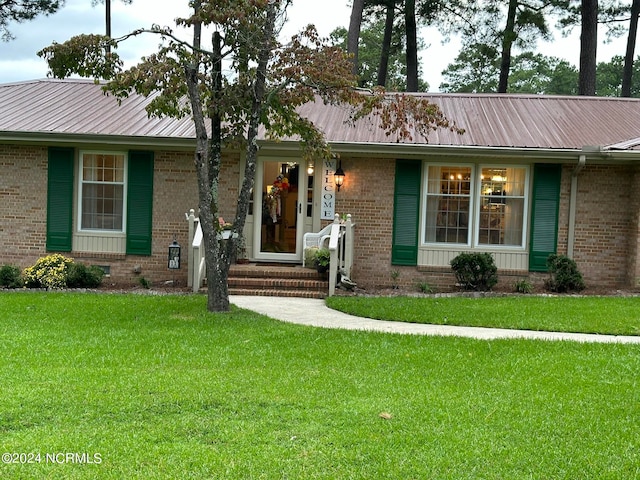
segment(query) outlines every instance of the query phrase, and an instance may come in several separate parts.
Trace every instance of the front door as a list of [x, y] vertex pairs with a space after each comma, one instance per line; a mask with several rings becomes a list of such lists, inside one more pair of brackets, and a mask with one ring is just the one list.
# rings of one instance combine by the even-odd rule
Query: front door
[[254, 205], [255, 224], [254, 235], [254, 255], [257, 260], [292, 262], [302, 261], [302, 237], [305, 230], [305, 219], [310, 215], [308, 201], [308, 183], [310, 178], [306, 169], [298, 161], [287, 161], [280, 159], [266, 158], [258, 164], [256, 174]]

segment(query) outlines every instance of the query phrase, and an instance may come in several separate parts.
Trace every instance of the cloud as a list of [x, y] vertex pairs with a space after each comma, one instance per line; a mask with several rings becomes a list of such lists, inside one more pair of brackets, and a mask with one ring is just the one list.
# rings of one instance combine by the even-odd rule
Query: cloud
[[[105, 8], [101, 3], [92, 8], [90, 0], [67, 0], [65, 6], [55, 14], [47, 17], [41, 16], [31, 21], [19, 24], [13, 23], [10, 28], [16, 39], [10, 42], [0, 42], [0, 83], [46, 77], [47, 64], [35, 53], [54, 42], [62, 43], [75, 35], [92, 33], [101, 34], [105, 32]], [[171, 27], [176, 33], [180, 32], [175, 25], [175, 18], [188, 16], [190, 12], [187, 0], [133, 0], [133, 4], [125, 4], [118, 0], [111, 0], [112, 36], [118, 37], [142, 27], [150, 27], [154, 24]], [[344, 0], [324, 0], [320, 1], [298, 0], [288, 10], [289, 23], [283, 33], [288, 37], [310, 23], [315, 23], [322, 36], [327, 36], [335, 27], [348, 25], [350, 9]], [[149, 34], [127, 40], [119, 47], [118, 53], [128, 66], [136, 63], [141, 57], [157, 51], [160, 38]], [[190, 39], [190, 34], [182, 33], [183, 38]]]

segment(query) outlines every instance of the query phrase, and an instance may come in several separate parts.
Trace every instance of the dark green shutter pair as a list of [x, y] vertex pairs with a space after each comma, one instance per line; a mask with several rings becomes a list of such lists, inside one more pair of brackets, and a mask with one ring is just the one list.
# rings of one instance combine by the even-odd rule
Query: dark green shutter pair
[[[394, 215], [391, 264], [396, 265], [417, 265], [418, 246], [419, 216], [422, 176], [420, 161], [398, 160], [396, 164], [394, 199]], [[546, 260], [549, 254], [556, 252], [558, 226], [558, 217], [560, 190], [561, 165], [536, 164], [534, 168], [533, 183], [530, 255], [530, 271], [547, 271]]]
[[[68, 252], [72, 251], [74, 173], [74, 149], [50, 147], [48, 154], [48, 192], [47, 215], [47, 238], [46, 247], [48, 251]], [[151, 255], [154, 156], [153, 152], [131, 151], [129, 155], [128, 169], [127, 202], [126, 253], [136, 255]]]

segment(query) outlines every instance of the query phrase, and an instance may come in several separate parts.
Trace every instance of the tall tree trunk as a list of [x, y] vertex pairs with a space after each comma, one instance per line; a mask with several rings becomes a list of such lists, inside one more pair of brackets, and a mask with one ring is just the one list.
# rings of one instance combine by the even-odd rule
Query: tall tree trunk
[[510, 74], [511, 54], [512, 45], [516, 37], [515, 28], [515, 21], [517, 10], [518, 0], [510, 0], [508, 9], [506, 26], [503, 33], [502, 44], [502, 49], [499, 80], [498, 89], [498, 93], [507, 93], [509, 74]]
[[263, 38], [257, 41], [261, 47], [257, 61], [257, 71], [253, 91], [254, 95], [251, 115], [248, 120], [247, 137], [248, 142], [245, 175], [239, 197], [231, 238], [224, 240], [219, 239], [219, 181], [222, 155], [221, 116], [216, 106], [220, 104], [215, 98], [222, 92], [222, 37], [218, 31], [213, 33], [212, 62], [212, 82], [210, 89], [212, 96], [212, 107], [208, 113], [211, 119], [211, 141], [207, 137], [198, 84], [198, 71], [197, 66], [187, 69], [187, 82], [196, 128], [197, 143], [195, 160], [198, 179], [200, 218], [205, 249], [208, 294], [207, 309], [213, 312], [225, 312], [230, 310], [228, 287], [228, 276], [231, 262], [235, 255], [237, 236], [241, 234], [245, 224], [254, 177], [258, 151], [257, 138], [266, 91], [266, 75], [270, 54], [273, 48], [273, 41], [278, 3], [270, 3], [267, 12], [267, 24], [262, 32]]
[[406, 56], [407, 72], [407, 92], [418, 92], [418, 63], [417, 40], [417, 33], [415, 0], [405, 0], [405, 7], [406, 39], [407, 46]]
[[580, 42], [581, 46], [580, 55], [579, 80], [578, 95], [595, 95], [596, 89], [596, 68], [597, 38], [598, 16], [598, 0], [581, 0], [581, 31]]
[[395, 0], [387, 0], [385, 23], [385, 27], [381, 52], [381, 56], [380, 61], [377, 78], [377, 85], [381, 86], [385, 86], [387, 82], [388, 67], [393, 30], [393, 25], [395, 17]]
[[[105, 0], [105, 35], [109, 38], [111, 38], [111, 4], [110, 0]], [[107, 44], [106, 51], [107, 56], [109, 56], [111, 52], [111, 46]]]
[[353, 65], [352, 72], [354, 75], [358, 75], [358, 70], [359, 66], [358, 59], [358, 52], [359, 42], [364, 6], [364, 0], [353, 0], [353, 4], [352, 9], [347, 39], [347, 51], [352, 57], [352, 61]]
[[[221, 130], [221, 117], [216, 108], [217, 102], [212, 101], [213, 108], [207, 113], [211, 121], [212, 136], [210, 141], [206, 128], [198, 74], [201, 63], [200, 54], [196, 50], [193, 62], [185, 68], [185, 75], [196, 133], [196, 148], [194, 161], [198, 180], [199, 214], [200, 226], [202, 230], [207, 274], [208, 296], [207, 307], [209, 311], [223, 312], [229, 310], [228, 288], [227, 283], [229, 263], [226, 257], [226, 252], [221, 250], [221, 242], [217, 237], [219, 229], [218, 216], [218, 186], [222, 147]], [[213, 67], [212, 83], [209, 87], [214, 98], [220, 95], [222, 87], [222, 37], [216, 30], [213, 34], [213, 44], [211, 58]], [[197, 23], [194, 27], [194, 46], [199, 49], [201, 41], [201, 25]], [[194, 0], [194, 12], [198, 13], [201, 4], [200, 0]]]
[[633, 0], [631, 7], [631, 15], [627, 43], [623, 72], [621, 97], [631, 97], [635, 49], [638, 26], [638, 18], [640, 15], [640, 0]]
[[206, 243], [205, 260], [207, 267], [208, 310], [221, 312], [230, 310], [228, 294], [228, 275], [231, 259], [229, 247], [234, 242], [233, 238], [225, 241], [218, 238], [220, 227], [218, 220], [220, 216], [219, 207], [219, 182], [222, 159], [222, 120], [218, 107], [223, 87], [222, 76], [222, 38], [219, 31], [214, 31], [213, 35], [212, 82], [211, 88], [212, 96], [212, 108], [209, 113], [211, 125], [211, 140], [209, 144], [209, 150], [208, 185], [211, 193], [210, 197], [210, 210], [212, 226], [209, 239], [203, 234]]

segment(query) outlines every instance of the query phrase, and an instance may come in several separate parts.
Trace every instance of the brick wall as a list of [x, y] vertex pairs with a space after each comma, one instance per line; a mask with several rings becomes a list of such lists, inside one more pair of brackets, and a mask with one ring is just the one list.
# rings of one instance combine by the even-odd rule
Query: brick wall
[[9, 264], [25, 267], [32, 263], [45, 253], [46, 232], [47, 184], [47, 148], [37, 147], [0, 145], [0, 265]]
[[[108, 281], [119, 283], [136, 283], [141, 275], [153, 282], [158, 283], [171, 279], [172, 275], [167, 268], [167, 250], [174, 237], [183, 247], [183, 266], [175, 277], [185, 285], [187, 276], [186, 263], [186, 251], [188, 227], [184, 214], [191, 208], [197, 208], [197, 188], [192, 153], [172, 152], [156, 152], [155, 161], [153, 221], [154, 233], [151, 256], [129, 256], [122, 254], [107, 254], [80, 252], [64, 253], [82, 263], [110, 266], [111, 277]], [[0, 264], [14, 264], [22, 268], [32, 265], [37, 259], [48, 254], [46, 250], [47, 186], [47, 147], [0, 145], [0, 168], [2, 172], [0, 179]], [[135, 266], [140, 266], [142, 272], [136, 275], [133, 271]]]
[[[637, 284], [640, 277], [640, 264], [637, 259], [640, 246], [640, 172], [636, 167], [588, 165], [580, 174], [574, 255], [588, 285], [629, 286]], [[391, 265], [391, 251], [393, 224], [393, 193], [395, 162], [391, 159], [342, 157], [342, 166], [346, 173], [344, 186], [336, 194], [336, 213], [351, 213], [356, 223], [356, 254], [353, 277], [360, 285], [372, 288], [390, 287], [395, 283], [404, 287], [415, 287], [418, 282], [426, 282], [444, 289], [453, 286], [453, 275], [447, 268], [401, 267]], [[191, 152], [158, 151], [155, 156], [154, 199], [154, 233], [151, 257], [70, 252], [70, 256], [86, 263], [111, 266], [112, 282], [135, 284], [141, 276], [157, 284], [175, 278], [182, 284], [186, 283], [188, 230], [185, 213], [198, 205], [197, 181]], [[45, 254], [46, 230], [47, 149], [43, 147], [0, 145], [0, 265], [10, 263], [24, 268]], [[231, 221], [235, 214], [240, 168], [237, 155], [224, 157], [220, 188], [220, 210], [226, 220]], [[567, 253], [569, 198], [573, 164], [563, 168], [558, 249], [559, 253]], [[166, 263], [167, 248], [174, 238], [182, 245], [182, 269], [177, 272], [168, 271]], [[520, 272], [503, 272], [507, 281], [520, 276]], [[394, 271], [400, 273], [397, 279], [391, 278]], [[140, 273], [134, 273], [134, 267], [140, 267]]]
[[[637, 285], [640, 278], [640, 263], [636, 260], [640, 245], [640, 173], [636, 167], [588, 165], [579, 175], [574, 252], [574, 257], [588, 285], [625, 287]], [[342, 158], [342, 166], [346, 173], [345, 184], [337, 194], [336, 213], [352, 213], [356, 224], [356, 254], [353, 277], [360, 285], [370, 287], [389, 287], [393, 285], [392, 272], [397, 271], [399, 275], [395, 282], [401, 286], [415, 288], [418, 282], [426, 282], [441, 289], [451, 288], [454, 284], [453, 275], [447, 267], [401, 267], [391, 265], [393, 194], [395, 162], [389, 159], [356, 158]], [[559, 219], [558, 253], [567, 254], [568, 223], [571, 177], [574, 166], [567, 164], [562, 173]], [[545, 279], [539, 275], [512, 271], [500, 273], [500, 285], [507, 288], [519, 279], [526, 278], [537, 284]]]
[[[199, 205], [197, 179], [192, 152], [157, 151], [155, 155], [152, 256], [138, 256], [90, 254], [75, 253], [75, 258], [89, 263], [111, 265], [111, 282], [119, 284], [138, 284], [142, 276], [156, 286], [174, 280], [181, 286], [186, 285], [188, 272], [188, 223], [185, 216], [193, 207], [197, 217]], [[225, 156], [223, 160], [223, 173], [220, 180], [220, 207], [223, 218], [228, 221], [233, 220], [238, 191], [238, 175], [239, 167], [237, 157]], [[181, 246], [181, 268], [177, 270], [168, 270], [167, 265], [168, 247], [175, 239]]]
[[633, 286], [640, 286], [640, 194], [640, 169], [636, 168], [631, 178], [631, 198], [629, 203], [629, 207], [631, 211], [631, 215], [629, 229], [629, 245], [628, 258], [629, 258], [627, 274], [629, 284]]
[[398, 279], [399, 283], [409, 281], [409, 276], [418, 275], [416, 268], [399, 268], [391, 266], [391, 250], [393, 226], [393, 204], [395, 169], [395, 161], [388, 159], [364, 158], [352, 159], [342, 157], [342, 167], [345, 172], [345, 180], [340, 192], [336, 192], [336, 214], [351, 214], [356, 224], [355, 235], [356, 249], [352, 276], [359, 285], [373, 287], [388, 287], [394, 283], [390, 273], [394, 270], [403, 270]]
[[[635, 270], [638, 234], [637, 227], [638, 195], [637, 188], [633, 188], [636, 182], [637, 167], [588, 165], [578, 175], [578, 185], [575, 230], [574, 258], [585, 279], [586, 285], [599, 286], [629, 286], [635, 283], [630, 274], [630, 270]], [[570, 188], [573, 166], [563, 168], [558, 253], [567, 254]]]
[[[192, 152], [178, 152], [156, 151], [154, 158], [154, 169], [153, 235], [151, 256], [133, 256], [127, 255], [105, 258], [111, 266], [112, 282], [128, 284], [136, 284], [142, 276], [154, 284], [158, 284], [175, 279], [179, 285], [186, 285], [187, 280], [188, 242], [188, 224], [184, 215], [193, 207], [197, 212], [198, 202], [197, 182]], [[168, 247], [175, 239], [181, 246], [181, 270], [170, 271], [167, 267]], [[81, 258], [93, 263], [99, 263], [100, 255], [76, 255], [77, 258]], [[140, 273], [134, 273], [134, 267], [140, 267]]]

